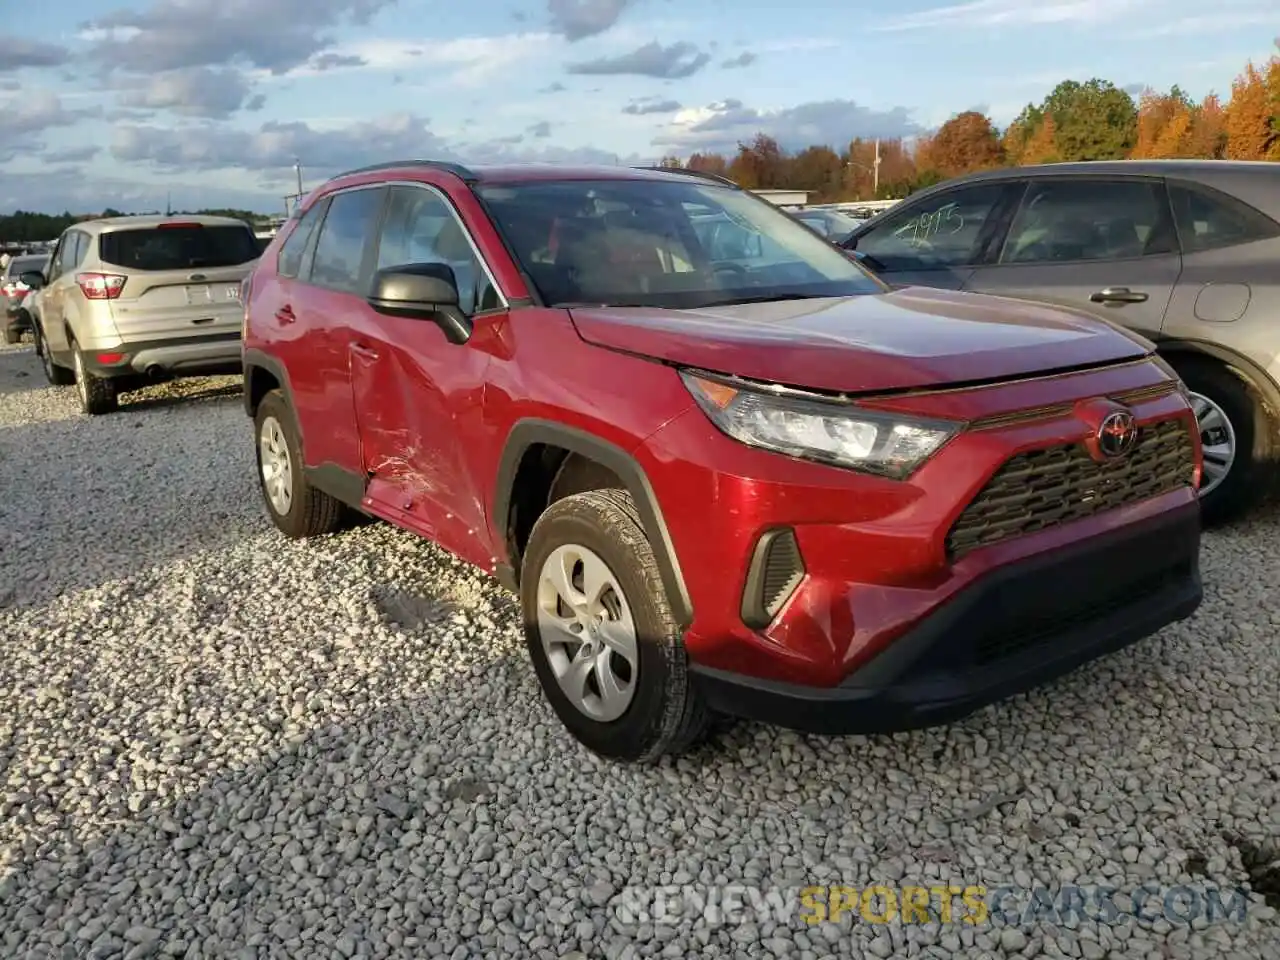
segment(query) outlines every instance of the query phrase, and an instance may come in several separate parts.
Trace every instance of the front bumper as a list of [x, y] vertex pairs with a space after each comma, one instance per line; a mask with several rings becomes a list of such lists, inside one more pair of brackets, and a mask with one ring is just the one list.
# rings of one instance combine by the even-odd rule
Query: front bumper
[[833, 688], [771, 681], [692, 664], [691, 669], [710, 706], [723, 713], [809, 732], [830, 734], [887, 732], [949, 723], [995, 701], [1044, 683], [1104, 654], [1120, 649], [1194, 613], [1203, 597], [1199, 568], [1200, 519], [1198, 503], [1193, 502], [1088, 539], [996, 568], [979, 577]]

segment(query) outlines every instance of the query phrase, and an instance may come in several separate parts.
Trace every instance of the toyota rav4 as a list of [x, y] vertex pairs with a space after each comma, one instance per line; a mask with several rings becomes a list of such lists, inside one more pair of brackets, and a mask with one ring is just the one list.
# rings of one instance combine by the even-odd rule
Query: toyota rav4
[[[1085, 314], [999, 298], [916, 288], [894, 291], [788, 215], [725, 180], [678, 171], [463, 166], [410, 160], [345, 173], [313, 191], [267, 250], [244, 288], [244, 378], [265, 505], [277, 527], [294, 538], [332, 532], [357, 513], [379, 517], [432, 540], [518, 591], [532, 667], [561, 722], [587, 747], [612, 759], [647, 760], [688, 746], [717, 712], [820, 733], [877, 732], [949, 722], [1189, 616], [1199, 604], [1199, 432], [1184, 387], [1147, 341]], [[705, 223], [731, 223], [738, 239], [709, 248]]]

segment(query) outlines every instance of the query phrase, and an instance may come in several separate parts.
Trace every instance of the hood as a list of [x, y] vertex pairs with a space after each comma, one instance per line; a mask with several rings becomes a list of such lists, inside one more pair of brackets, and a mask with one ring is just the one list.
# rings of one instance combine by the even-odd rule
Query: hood
[[916, 287], [878, 295], [788, 301], [685, 310], [650, 308], [574, 307], [570, 313], [579, 335], [589, 343], [690, 367], [792, 386], [837, 392], [869, 393], [1021, 377], [1056, 370], [1137, 359], [1154, 349], [1144, 341], [1088, 314], [1012, 299]]

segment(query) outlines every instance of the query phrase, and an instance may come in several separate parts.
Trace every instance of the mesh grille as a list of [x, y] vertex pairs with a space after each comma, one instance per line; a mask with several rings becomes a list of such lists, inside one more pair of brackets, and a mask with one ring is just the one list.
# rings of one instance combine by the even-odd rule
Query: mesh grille
[[954, 560], [977, 548], [1046, 529], [1192, 485], [1194, 477], [1194, 453], [1190, 435], [1183, 421], [1172, 420], [1142, 427], [1135, 449], [1126, 457], [1103, 463], [1093, 460], [1082, 443], [1067, 444], [1020, 454], [1007, 461], [958, 518], [947, 538], [948, 555]]

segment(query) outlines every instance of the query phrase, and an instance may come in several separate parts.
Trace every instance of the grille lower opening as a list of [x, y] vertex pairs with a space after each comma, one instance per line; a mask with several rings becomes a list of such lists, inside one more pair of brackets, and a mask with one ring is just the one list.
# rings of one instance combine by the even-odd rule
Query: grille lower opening
[[742, 621], [752, 628], [761, 628], [771, 622], [801, 582], [806, 572], [794, 531], [788, 528], [770, 531], [761, 536], [753, 553], [742, 603]]
[[1095, 462], [1082, 443], [1066, 444], [1019, 454], [1006, 462], [962, 513], [949, 532], [946, 543], [949, 559], [956, 560], [973, 550], [1091, 516], [1194, 484], [1194, 456], [1191, 436], [1181, 420], [1169, 420], [1142, 427], [1135, 449], [1126, 457], [1103, 463]]

